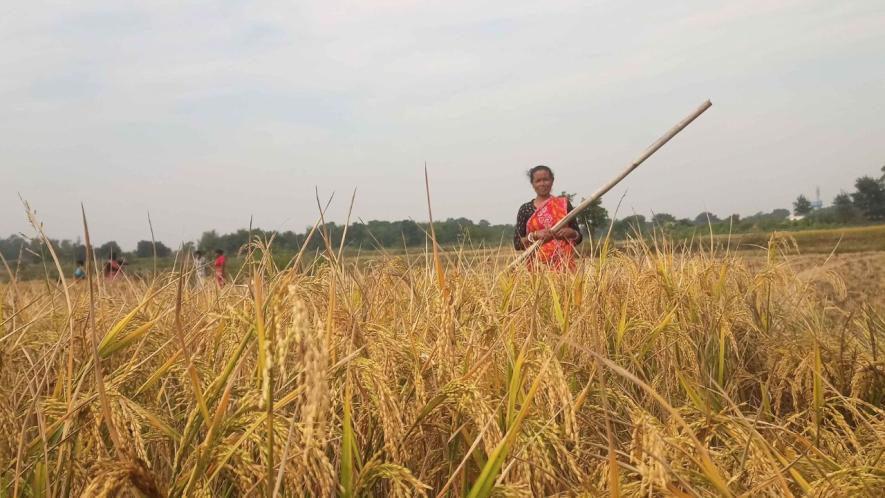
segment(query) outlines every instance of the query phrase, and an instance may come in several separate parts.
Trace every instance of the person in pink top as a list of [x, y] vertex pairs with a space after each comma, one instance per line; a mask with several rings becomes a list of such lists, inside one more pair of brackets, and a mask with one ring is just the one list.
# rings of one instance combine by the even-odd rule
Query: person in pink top
[[225, 271], [226, 259], [224, 255], [224, 251], [220, 249], [216, 249], [215, 253], [216, 257], [214, 262], [216, 283], [218, 287], [222, 287], [224, 285], [225, 275]]
[[111, 252], [109, 259], [104, 266], [104, 274], [106, 279], [110, 281], [114, 280], [118, 277], [122, 275], [123, 269], [123, 264], [122, 259], [118, 259], [115, 253]]

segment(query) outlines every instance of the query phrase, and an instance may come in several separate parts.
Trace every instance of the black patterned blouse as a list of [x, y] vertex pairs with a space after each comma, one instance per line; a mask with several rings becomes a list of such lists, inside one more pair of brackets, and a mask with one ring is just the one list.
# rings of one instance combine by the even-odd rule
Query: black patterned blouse
[[[518, 211], [514, 239], [514, 245], [515, 249], [520, 251], [524, 249], [520, 239], [527, 236], [526, 224], [536, 210], [533, 199], [521, 205]], [[577, 221], [573, 219], [567, 226], [573, 229], [577, 232], [578, 236], [574, 241], [575, 245], [580, 244], [583, 238]], [[567, 211], [571, 212], [574, 208], [569, 200], [567, 203]]]

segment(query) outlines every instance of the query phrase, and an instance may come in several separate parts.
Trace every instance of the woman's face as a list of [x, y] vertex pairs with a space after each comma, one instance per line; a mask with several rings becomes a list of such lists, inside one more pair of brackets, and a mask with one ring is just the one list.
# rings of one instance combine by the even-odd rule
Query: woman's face
[[532, 177], [532, 185], [534, 190], [538, 196], [545, 196], [549, 195], [553, 184], [553, 179], [551, 175], [548, 171], [542, 169], [535, 172]]

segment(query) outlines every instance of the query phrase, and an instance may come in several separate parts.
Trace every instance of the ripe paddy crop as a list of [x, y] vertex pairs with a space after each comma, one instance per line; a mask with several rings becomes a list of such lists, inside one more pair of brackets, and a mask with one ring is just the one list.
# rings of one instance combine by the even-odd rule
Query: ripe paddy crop
[[787, 258], [788, 246], [776, 238], [753, 264], [734, 254], [687, 253], [641, 244], [617, 253], [603, 249], [571, 273], [506, 271], [496, 254], [450, 252], [442, 257], [443, 279], [435, 273], [428, 254], [385, 256], [357, 264], [330, 251], [309, 266], [276, 267], [266, 245], [257, 243], [235, 286], [195, 289], [182, 266], [151, 279], [89, 284], [40, 281], [3, 283], [0, 295], [0, 496], [791, 496], [881, 496], [885, 491], [885, 368], [881, 348], [885, 327], [881, 308], [861, 303], [846, 310], [844, 281], [829, 271], [795, 273]]

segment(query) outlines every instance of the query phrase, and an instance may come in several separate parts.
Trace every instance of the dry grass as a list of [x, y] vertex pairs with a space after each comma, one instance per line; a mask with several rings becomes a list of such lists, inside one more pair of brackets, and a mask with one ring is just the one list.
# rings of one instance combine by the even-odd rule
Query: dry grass
[[790, 265], [798, 274], [800, 278], [813, 278], [823, 272], [830, 272], [839, 275], [844, 282], [847, 292], [844, 300], [837, 301], [838, 305], [844, 309], [855, 310], [863, 307], [864, 303], [873, 305], [879, 309], [885, 309], [885, 251], [848, 254], [820, 255], [803, 255], [790, 258]]
[[[0, 496], [568, 496], [605, 494], [631, 496], [881, 496], [885, 491], [885, 364], [880, 346], [885, 332], [881, 308], [859, 304], [844, 312], [845, 284], [832, 272], [797, 275], [774, 242], [762, 262], [750, 265], [741, 257], [637, 248], [633, 253], [603, 253], [572, 274], [504, 272], [496, 256], [444, 254], [445, 279], [438, 279], [426, 254], [381, 258], [358, 266], [331, 256], [303, 272], [277, 268], [257, 244], [254, 264], [246, 265], [242, 286], [201, 290], [179, 285], [178, 274], [170, 271], [155, 281], [99, 285], [92, 303], [86, 285], [71, 285], [69, 306], [59, 285], [48, 282], [14, 282], [0, 286]], [[88, 316], [92, 306], [102, 376], [95, 375]], [[104, 409], [96, 382], [103, 383], [108, 408]]]
[[[885, 250], [885, 224], [877, 225], [853, 226], [819, 229], [799, 229], [791, 231], [757, 232], [713, 235], [712, 244], [723, 250], [727, 247], [733, 250], [755, 250], [760, 247], [765, 247], [772, 236], [789, 236], [804, 254], [817, 253], [829, 254], [834, 253], [846, 253]], [[695, 244], [709, 246], [711, 242], [710, 236], [705, 233], [706, 227], [700, 227], [692, 239]]]

